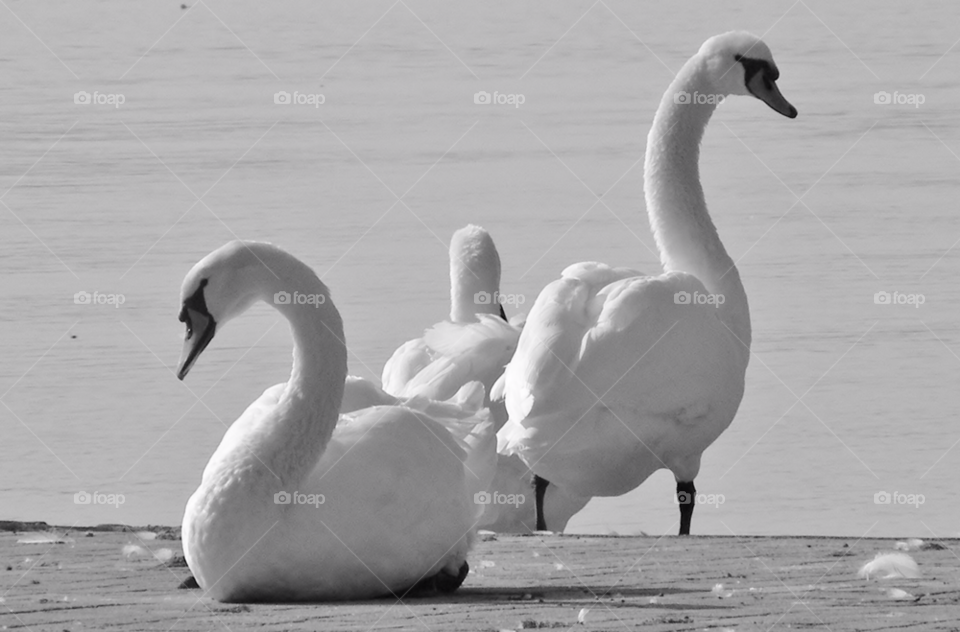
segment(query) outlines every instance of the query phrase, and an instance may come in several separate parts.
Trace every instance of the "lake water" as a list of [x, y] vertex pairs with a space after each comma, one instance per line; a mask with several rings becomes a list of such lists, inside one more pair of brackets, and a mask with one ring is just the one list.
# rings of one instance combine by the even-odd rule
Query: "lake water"
[[[958, 536], [960, 509], [954, 476], [960, 464], [957, 381], [960, 376], [960, 212], [960, 115], [959, 5], [944, 2], [918, 11], [907, 2], [757, 2], [753, 3], [487, 2], [254, 3], [191, 0], [137, 5], [119, 2], [8, 3], [1, 21], [0, 152], [0, 346], [0, 517], [74, 524], [110, 522], [176, 524], [224, 430], [262, 390], [289, 375], [291, 338], [277, 312], [261, 305], [222, 331], [184, 384], [172, 375], [181, 348], [178, 296], [182, 276], [204, 254], [235, 237], [274, 241], [314, 266], [331, 288], [346, 323], [352, 373], [376, 379], [391, 350], [448, 313], [447, 239], [461, 225], [478, 222], [494, 234], [503, 262], [503, 292], [524, 295], [527, 310], [540, 289], [570, 263], [589, 259], [658, 272], [642, 195], [642, 158], [655, 107], [675, 72], [708, 36], [737, 27], [765, 36], [781, 69], [780, 88], [801, 114], [791, 122], [755, 100], [736, 97], [718, 109], [704, 140], [701, 169], [707, 200], [723, 241], [740, 268], [750, 300], [754, 341], [744, 400], [733, 424], [705, 454], [696, 486], [719, 502], [696, 510], [694, 533]], [[672, 476], [663, 470], [627, 496], [595, 500], [570, 522], [570, 532], [675, 533], [678, 519]], [[522, 106], [473, 104], [473, 93], [523, 94]], [[120, 306], [74, 304], [79, 291], [124, 295]], [[124, 495], [121, 506], [74, 503], [79, 491]], [[278, 91], [325, 97], [322, 105], [274, 105]], [[923, 305], [874, 304], [879, 291], [923, 296]], [[124, 103], [74, 104], [80, 90], [100, 100]], [[912, 103], [876, 104], [880, 90]], [[881, 491], [897, 494], [889, 505], [874, 503]]]

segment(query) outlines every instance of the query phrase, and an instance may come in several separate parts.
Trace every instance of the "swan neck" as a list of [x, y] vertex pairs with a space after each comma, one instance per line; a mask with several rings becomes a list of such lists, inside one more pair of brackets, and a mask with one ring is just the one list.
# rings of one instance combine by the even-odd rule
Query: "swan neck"
[[457, 323], [477, 322], [479, 314], [499, 315], [500, 311], [499, 293], [500, 275], [500, 261], [496, 250], [481, 252], [466, 250], [456, 251], [451, 247], [450, 258], [451, 306], [450, 321]]
[[686, 272], [698, 278], [709, 293], [723, 295], [725, 300], [718, 310], [720, 317], [746, 345], [750, 343], [750, 325], [745, 293], [736, 267], [724, 248], [707, 208], [699, 174], [699, 149], [707, 124], [723, 97], [708, 78], [704, 61], [696, 56], [685, 64], [662, 98], [648, 137], [644, 177], [645, 200], [649, 219], [665, 272]]
[[[347, 361], [342, 320], [331, 300], [327, 289], [307, 266], [298, 263], [289, 273], [271, 281], [262, 297], [287, 319], [291, 328], [294, 345], [291, 375], [275, 407], [258, 422], [252, 433], [254, 458], [263, 462], [293, 492], [298, 484], [308, 475], [326, 448], [337, 424], [347, 370]], [[287, 304], [277, 304], [273, 298], [277, 292], [287, 292], [292, 299]], [[296, 297], [309, 297], [303, 302], [297, 302]]]

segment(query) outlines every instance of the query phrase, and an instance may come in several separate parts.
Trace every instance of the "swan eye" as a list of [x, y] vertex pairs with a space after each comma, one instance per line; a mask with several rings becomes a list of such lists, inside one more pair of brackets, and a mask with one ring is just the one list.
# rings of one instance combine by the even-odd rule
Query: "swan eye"
[[204, 287], [208, 284], [208, 279], [202, 279], [196, 291], [188, 298], [184, 300], [181, 311], [179, 315], [179, 321], [186, 324], [186, 338], [190, 338], [193, 333], [193, 326], [189, 311], [192, 310], [204, 315], [208, 315], [208, 313], [203, 292]]
[[181, 310], [179, 317], [179, 321], [186, 324], [186, 337], [189, 338], [192, 336], [193, 329], [191, 320], [186, 306], [184, 305]]

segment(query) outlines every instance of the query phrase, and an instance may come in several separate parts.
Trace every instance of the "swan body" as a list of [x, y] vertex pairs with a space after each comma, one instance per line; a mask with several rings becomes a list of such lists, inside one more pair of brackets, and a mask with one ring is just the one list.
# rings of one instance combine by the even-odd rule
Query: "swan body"
[[[486, 409], [459, 410], [455, 418], [436, 418], [407, 406], [379, 405], [338, 415], [345, 387], [346, 357], [342, 322], [326, 287], [306, 265], [284, 251], [268, 244], [238, 241], [227, 244], [204, 258], [189, 272], [183, 283], [181, 320], [188, 326], [178, 376], [183, 379], [218, 328], [260, 300], [270, 303], [290, 321], [295, 343], [293, 369], [289, 381], [269, 388], [230, 427], [204, 471], [201, 483], [186, 505], [183, 522], [183, 546], [187, 561], [204, 593], [222, 601], [290, 601], [360, 599], [402, 593], [427, 582], [444, 591], [458, 587], [467, 573], [466, 557], [473, 540], [478, 510], [471, 495], [488, 484], [496, 468], [493, 428]], [[317, 297], [313, 304], [277, 303], [277, 292], [296, 292]]]
[[503, 384], [509, 420], [499, 433], [503, 451], [518, 455], [537, 475], [577, 496], [618, 496], [638, 487], [652, 472], [665, 467], [675, 474], [681, 506], [681, 534], [688, 533], [701, 454], [730, 424], [742, 399], [752, 333], [747, 298], [735, 264], [726, 252], [707, 211], [698, 171], [700, 140], [718, 99], [689, 99], [690, 95], [755, 95], [783, 115], [793, 118], [797, 112], [780, 94], [775, 82], [779, 75], [767, 45], [753, 35], [735, 32], [713, 37], [683, 67], [661, 101], [648, 138], [645, 166], [645, 192], [648, 215], [665, 271], [658, 276], [646, 276], [637, 271], [593, 262], [573, 264], [541, 292], [528, 315], [515, 355], [504, 373]]

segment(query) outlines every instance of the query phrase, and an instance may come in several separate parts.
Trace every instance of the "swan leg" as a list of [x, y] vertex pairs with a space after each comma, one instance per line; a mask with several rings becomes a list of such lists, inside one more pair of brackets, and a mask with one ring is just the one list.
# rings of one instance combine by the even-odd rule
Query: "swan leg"
[[693, 480], [687, 482], [677, 481], [677, 497], [681, 515], [679, 535], [690, 535], [690, 526], [695, 504], [696, 495], [696, 491]]
[[536, 525], [536, 530], [541, 531], [547, 531], [547, 526], [545, 520], [543, 507], [544, 497], [549, 481], [545, 480], [535, 474], [533, 479], [535, 491]]

